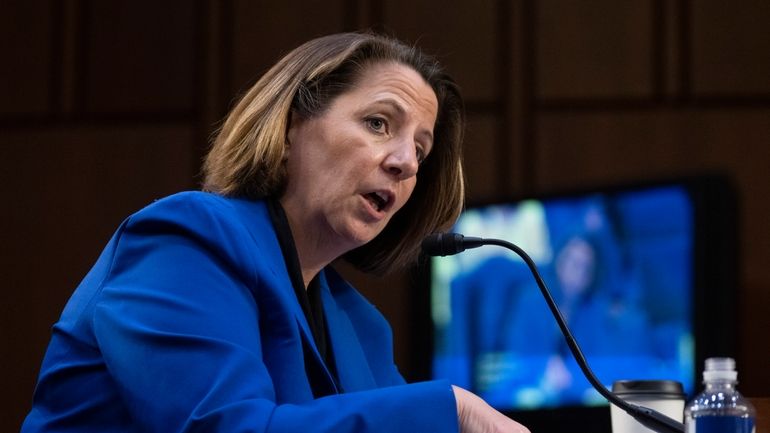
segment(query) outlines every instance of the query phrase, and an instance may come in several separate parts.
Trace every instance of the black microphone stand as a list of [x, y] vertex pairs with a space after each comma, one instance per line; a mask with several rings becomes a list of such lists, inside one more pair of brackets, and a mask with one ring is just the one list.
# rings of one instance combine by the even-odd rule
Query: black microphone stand
[[484, 245], [497, 245], [511, 250], [523, 259], [531, 272], [556, 321], [564, 336], [573, 356], [587, 380], [605, 399], [623, 410], [644, 426], [658, 433], [684, 433], [684, 425], [652, 409], [629, 403], [614, 394], [601, 384], [591, 369], [551, 295], [534, 262], [527, 253], [515, 244], [499, 239], [474, 238], [461, 235], [444, 233], [436, 235], [433, 246], [426, 248], [425, 241], [422, 248], [432, 255], [448, 255], [458, 253], [470, 248], [474, 248]]

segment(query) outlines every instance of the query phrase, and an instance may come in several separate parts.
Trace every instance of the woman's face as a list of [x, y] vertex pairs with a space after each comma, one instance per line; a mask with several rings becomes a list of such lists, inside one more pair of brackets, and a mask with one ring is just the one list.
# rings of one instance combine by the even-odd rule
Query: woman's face
[[377, 63], [365, 69], [354, 87], [337, 97], [323, 113], [309, 119], [292, 118], [288, 134], [288, 185], [281, 202], [289, 217], [296, 238], [316, 242], [316, 246], [340, 254], [364, 244], [381, 232], [394, 214], [404, 205], [414, 189], [419, 162], [431, 151], [438, 104], [435, 93], [416, 71], [407, 66], [396, 63]]
[[556, 264], [557, 272], [563, 293], [567, 296], [577, 296], [585, 293], [593, 282], [595, 275], [595, 253], [590, 243], [583, 239], [576, 237], [568, 241], [558, 255]]

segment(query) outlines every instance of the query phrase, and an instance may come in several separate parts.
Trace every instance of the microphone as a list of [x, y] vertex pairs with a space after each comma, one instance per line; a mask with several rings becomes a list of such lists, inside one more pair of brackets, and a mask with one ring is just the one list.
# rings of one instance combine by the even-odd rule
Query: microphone
[[457, 233], [435, 233], [425, 238], [422, 243], [422, 251], [429, 256], [447, 256], [457, 254], [466, 250], [486, 245], [497, 245], [511, 250], [523, 259], [531, 272], [568, 345], [573, 356], [585, 377], [594, 388], [608, 401], [623, 410], [644, 426], [658, 433], [684, 433], [684, 424], [652, 409], [630, 403], [617, 396], [601, 384], [591, 369], [551, 295], [534, 262], [527, 253], [515, 244], [499, 239], [489, 238], [467, 237]]
[[426, 255], [433, 256], [445, 256], [457, 254], [471, 248], [475, 248], [484, 245], [484, 241], [482, 238], [466, 237], [457, 233], [435, 233], [425, 238], [421, 244], [422, 250]]

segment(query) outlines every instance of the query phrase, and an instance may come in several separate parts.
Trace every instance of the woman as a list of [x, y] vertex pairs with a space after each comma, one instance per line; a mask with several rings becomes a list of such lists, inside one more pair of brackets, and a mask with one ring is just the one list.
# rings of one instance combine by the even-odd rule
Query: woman
[[426, 234], [451, 224], [462, 205], [463, 181], [460, 160], [462, 104], [458, 89], [433, 60], [394, 40], [367, 34], [339, 34], [313, 40], [292, 51], [253, 86], [228, 116], [205, 161], [204, 192], [186, 192], [158, 201], [125, 220], [72, 297], [57, 324], [42, 367], [32, 410], [23, 424], [22, 432], [76, 431], [241, 432], [400, 432], [415, 431], [511, 432], [527, 430], [489, 407], [475, 395], [442, 381], [406, 385], [392, 361], [390, 329], [382, 316], [327, 265], [342, 256], [363, 270], [382, 271], [415, 258], [419, 242]]

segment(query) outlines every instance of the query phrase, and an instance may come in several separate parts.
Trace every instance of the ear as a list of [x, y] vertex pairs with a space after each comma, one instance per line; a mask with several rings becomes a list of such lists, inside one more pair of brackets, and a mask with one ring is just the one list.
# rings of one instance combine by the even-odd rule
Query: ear
[[285, 153], [285, 157], [287, 157], [292, 144], [295, 140], [297, 136], [299, 130], [304, 122], [303, 121], [302, 117], [297, 114], [296, 111], [292, 110], [289, 115], [287, 128], [286, 133]]

